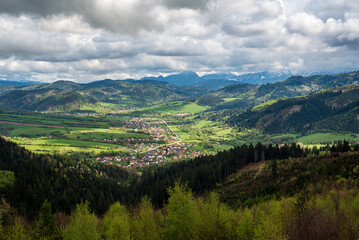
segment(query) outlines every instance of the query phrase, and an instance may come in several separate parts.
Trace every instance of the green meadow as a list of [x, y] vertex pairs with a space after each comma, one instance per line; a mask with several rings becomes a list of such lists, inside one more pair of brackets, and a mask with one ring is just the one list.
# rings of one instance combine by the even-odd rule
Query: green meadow
[[302, 142], [304, 144], [309, 144], [324, 143], [328, 143], [326, 142], [332, 143], [335, 141], [341, 141], [345, 140], [350, 141], [354, 141], [358, 142], [359, 140], [359, 134], [347, 134], [329, 133], [317, 133], [313, 134], [301, 137], [296, 139], [298, 142]]
[[189, 102], [177, 101], [179, 102], [175, 102], [167, 103], [163, 105], [159, 105], [151, 107], [141, 109], [140, 111], [151, 112], [159, 112], [163, 114], [168, 114], [166, 113], [175, 114], [182, 114], [180, 113], [187, 114], [194, 114], [203, 112], [209, 108], [207, 107], [201, 106], [193, 102]]
[[[309, 146], [334, 142], [340, 140], [359, 141], [359, 134], [317, 133], [305, 136], [298, 134], [290, 134], [268, 135], [257, 129], [245, 129], [239, 130], [226, 124], [222, 121], [212, 121], [202, 116], [207, 108], [192, 102], [177, 101], [167, 104], [141, 109], [131, 113], [83, 115], [61, 115], [5, 110], [0, 111], [0, 121], [7, 121], [19, 124], [35, 124], [48, 126], [16, 125], [5, 123], [0, 123], [0, 134], [35, 152], [56, 153], [75, 153], [79, 152], [96, 153], [117, 151], [124, 147], [123, 142], [117, 140], [127, 138], [146, 138], [151, 136], [142, 132], [127, 131], [120, 126], [131, 117], [147, 117], [160, 118], [166, 121], [172, 129], [181, 139], [183, 143], [189, 143], [194, 145], [193, 149], [208, 152], [222, 151], [237, 145], [261, 142], [268, 143], [300, 142]], [[258, 106], [271, 105], [271, 101]]]

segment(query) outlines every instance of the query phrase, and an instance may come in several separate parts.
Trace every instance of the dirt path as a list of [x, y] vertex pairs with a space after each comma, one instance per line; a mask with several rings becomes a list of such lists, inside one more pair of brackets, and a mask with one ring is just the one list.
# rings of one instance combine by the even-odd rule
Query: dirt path
[[4, 121], [0, 121], [0, 124], [8, 124], [13, 125], [28, 126], [46, 127], [55, 128], [66, 128], [62, 126], [50, 125], [44, 125], [38, 124], [24, 123], [14, 122]]

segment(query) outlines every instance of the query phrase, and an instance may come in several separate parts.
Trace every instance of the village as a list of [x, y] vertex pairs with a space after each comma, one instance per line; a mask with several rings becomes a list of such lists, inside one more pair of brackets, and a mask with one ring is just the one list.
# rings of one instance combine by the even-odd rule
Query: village
[[108, 164], [116, 164], [128, 168], [139, 168], [147, 166], [160, 164], [169, 161], [183, 160], [200, 156], [204, 154], [197, 150], [190, 150], [193, 148], [193, 144], [185, 143], [181, 143], [182, 141], [179, 137], [164, 120], [153, 118], [132, 118], [124, 122], [122, 128], [128, 131], [140, 132], [145, 133], [150, 135], [150, 137], [144, 138], [131, 138], [113, 139], [117, 142], [121, 142], [127, 147], [125, 148], [133, 151], [129, 156], [99, 157], [95, 160]]
[[174, 144], [170, 145], [166, 145], [159, 148], [155, 150], [151, 150], [143, 153], [132, 156], [120, 157], [122, 156], [108, 157], [99, 157], [95, 159], [106, 164], [115, 164], [120, 165], [127, 168], [139, 168], [147, 166], [155, 165], [169, 161], [183, 160], [205, 155], [197, 150], [190, 150], [188, 149], [194, 146], [191, 144]]

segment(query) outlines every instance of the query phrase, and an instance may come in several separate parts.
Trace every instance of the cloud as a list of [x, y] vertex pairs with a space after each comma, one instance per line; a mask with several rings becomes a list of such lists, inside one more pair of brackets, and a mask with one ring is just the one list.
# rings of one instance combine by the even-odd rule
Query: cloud
[[306, 12], [314, 14], [320, 18], [324, 21], [330, 18], [339, 19], [343, 19], [348, 16], [355, 17], [353, 16], [358, 17], [359, 15], [359, 3], [358, 1], [348, 0], [311, 0], [307, 5], [305, 9]]
[[0, 78], [40, 79], [49, 81], [61, 78], [74, 79], [81, 82], [105, 78], [138, 77], [189, 70], [201, 72], [245, 72], [290, 70], [300, 72], [331, 70], [356, 69], [359, 61], [359, 2], [347, 0], [243, 0], [239, 1], [227, 0], [99, 0], [60, 0], [56, 1], [40, 0], [0, 0]]
[[301, 12], [289, 17], [287, 25], [289, 31], [293, 32], [294, 33], [298, 33], [304, 35], [314, 35], [318, 34], [323, 30], [324, 26], [324, 24], [322, 20], [311, 14], [305, 13], [306, 12]]
[[[187, 9], [206, 9], [209, 0], [185, 0], [181, 1], [173, 0], [84, 0], [61, 0], [57, 1], [39, 0], [0, 0], [0, 13], [4, 13], [19, 16], [24, 14], [42, 18], [53, 18], [53, 16], [78, 16], [95, 28], [103, 28], [110, 31], [128, 34], [138, 34], [143, 31], [162, 31], [171, 20], [171, 15], [163, 15], [163, 11]], [[56, 25], [63, 29], [68, 23], [60, 20]]]
[[359, 18], [352, 19], [352, 18], [347, 20], [343, 22], [342, 20], [336, 20], [332, 18], [327, 20], [325, 26], [323, 40], [332, 46], [346, 46], [349, 48], [355, 48], [355, 49], [359, 48]]
[[199, 9], [203, 10], [207, 9], [210, 0], [180, 0], [182, 1], [174, 0], [165, 0], [164, 2], [167, 7], [172, 8], [182, 8]]

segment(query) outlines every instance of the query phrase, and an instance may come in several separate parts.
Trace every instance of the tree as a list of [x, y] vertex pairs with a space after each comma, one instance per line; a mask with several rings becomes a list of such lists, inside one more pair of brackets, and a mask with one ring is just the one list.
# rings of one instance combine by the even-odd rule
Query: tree
[[51, 203], [47, 200], [45, 200], [42, 205], [41, 208], [39, 217], [39, 221], [38, 226], [39, 232], [42, 237], [46, 237], [48, 238], [52, 236], [54, 232], [55, 227], [54, 224], [54, 215], [52, 214], [52, 210]]
[[7, 232], [5, 239], [8, 240], [31, 240], [30, 235], [22, 222], [21, 218], [18, 218], [18, 216], [15, 220], [14, 225], [10, 227], [10, 228]]
[[163, 223], [163, 216], [159, 214], [153, 208], [149, 199], [147, 198], [142, 199], [142, 200], [138, 210], [138, 213], [134, 215], [132, 220], [131, 227], [132, 227], [131, 231], [133, 239], [144, 240], [151, 240], [151, 239], [155, 240], [160, 238], [160, 228], [159, 224]]
[[177, 181], [174, 186], [168, 190], [170, 196], [168, 202], [167, 208], [168, 212], [168, 217], [166, 221], [169, 224], [166, 230], [166, 239], [195, 239], [195, 232], [194, 232], [196, 208], [192, 193], [187, 187], [187, 185], [184, 185]]
[[85, 202], [77, 205], [76, 209], [71, 216], [71, 224], [63, 231], [63, 236], [65, 240], [71, 240], [75, 239], [80, 240], [96, 240], [100, 239], [100, 235], [97, 229], [98, 221], [97, 217], [89, 211], [89, 203]]
[[128, 215], [127, 215], [125, 207], [123, 206], [118, 202], [116, 202], [116, 203], [112, 205], [106, 214], [103, 220], [103, 235], [105, 239], [122, 240], [129, 240], [130, 238], [130, 227]]

